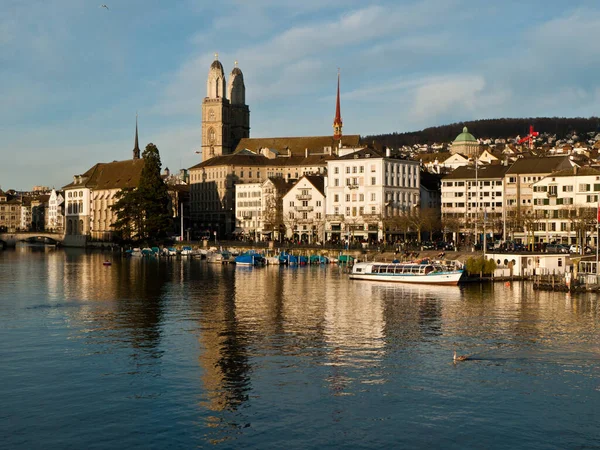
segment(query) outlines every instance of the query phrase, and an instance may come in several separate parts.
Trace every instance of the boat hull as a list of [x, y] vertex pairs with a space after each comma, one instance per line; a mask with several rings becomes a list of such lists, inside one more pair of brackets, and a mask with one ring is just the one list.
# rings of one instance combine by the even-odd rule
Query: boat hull
[[349, 279], [361, 280], [380, 281], [401, 283], [418, 284], [441, 285], [447, 285], [456, 286], [458, 284], [463, 272], [451, 272], [447, 273], [432, 274], [427, 275], [393, 274], [350, 274]]

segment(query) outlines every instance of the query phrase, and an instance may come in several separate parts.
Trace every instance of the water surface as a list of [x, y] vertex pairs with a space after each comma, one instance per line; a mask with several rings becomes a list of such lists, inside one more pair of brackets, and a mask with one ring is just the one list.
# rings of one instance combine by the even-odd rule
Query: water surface
[[[421, 287], [352, 281], [338, 267], [266, 268], [259, 269], [214, 265], [195, 259], [127, 259], [107, 254], [28, 247], [0, 252], [0, 441], [9, 449], [126, 448], [130, 449], [197, 448], [323, 449], [438, 448], [539, 449], [600, 448], [600, 354], [598, 301], [595, 295], [536, 292], [524, 283], [446, 287]], [[452, 364], [452, 350], [470, 354], [474, 360]], [[109, 256], [112, 266], [101, 264]]]

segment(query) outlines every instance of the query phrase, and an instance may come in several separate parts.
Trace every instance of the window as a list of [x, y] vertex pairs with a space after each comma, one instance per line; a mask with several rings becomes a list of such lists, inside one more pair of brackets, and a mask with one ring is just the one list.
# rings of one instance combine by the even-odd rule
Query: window
[[308, 202], [307, 200], [303, 200], [302, 203], [302, 207], [308, 207]]
[[335, 187], [339, 186], [339, 179], [335, 178], [334, 181], [334, 186], [337, 186]]
[[513, 184], [516, 183], [516, 177], [509, 177], [508, 182], [509, 183]]
[[334, 202], [337, 202], [335, 203], [339, 202], [339, 196], [338, 194], [334, 194]]
[[350, 174], [350, 168], [348, 165], [346, 168], [346, 174]]
[[567, 186], [562, 186], [562, 191], [565, 192], [573, 192], [573, 185], [565, 185]]
[[376, 177], [372, 177], [371, 180], [371, 185], [376, 185]]
[[364, 202], [364, 194], [360, 193], [362, 194], [359, 194], [359, 200], [360, 202]]
[[289, 206], [292, 207], [294, 207], [294, 201], [290, 201], [290, 202]]
[[359, 173], [364, 173], [364, 166], [360, 166], [359, 169]]
[[339, 174], [339, 167], [334, 167], [334, 174]]
[[318, 219], [322, 219], [322, 214], [319, 212], [317, 212], [315, 216], [317, 220]]
[[590, 184], [580, 184], [579, 187], [579, 191], [581, 192], [585, 192], [590, 191]]
[[376, 193], [371, 193], [371, 201], [376, 201]]
[[346, 207], [346, 216], [350, 216], [351, 210], [351, 208], [350, 207]]
[[373, 206], [371, 208], [371, 214], [376, 214], [376, 208], [377, 207]]
[[321, 202], [319, 199], [317, 202], [316, 200], [316, 205], [317, 207], [321, 207], [322, 205], [321, 206]]

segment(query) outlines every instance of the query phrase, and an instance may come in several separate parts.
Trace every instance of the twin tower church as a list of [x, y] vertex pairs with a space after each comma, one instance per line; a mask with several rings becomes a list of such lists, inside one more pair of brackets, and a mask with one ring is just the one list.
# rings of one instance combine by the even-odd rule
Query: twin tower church
[[207, 80], [207, 96], [203, 99], [202, 110], [202, 157], [203, 161], [213, 157], [232, 153], [242, 138], [249, 138], [250, 126], [250, 111], [245, 99], [245, 86], [242, 72], [237, 66], [237, 60], [227, 82], [222, 64], [215, 54], [215, 60], [210, 67]]
[[[210, 67], [207, 79], [207, 94], [202, 103], [202, 162], [217, 156], [221, 156], [234, 153], [242, 139], [250, 138], [250, 111], [246, 101], [246, 95], [243, 74], [236, 62], [227, 82], [223, 67], [218, 58], [218, 54], [215, 54], [215, 58]], [[340, 108], [339, 77], [338, 73], [336, 111], [333, 125], [334, 131], [332, 138], [335, 142], [342, 138], [342, 124]]]

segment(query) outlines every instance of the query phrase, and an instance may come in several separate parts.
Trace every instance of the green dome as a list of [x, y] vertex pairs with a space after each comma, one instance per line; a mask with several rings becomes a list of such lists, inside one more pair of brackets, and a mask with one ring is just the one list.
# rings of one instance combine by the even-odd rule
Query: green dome
[[465, 126], [462, 133], [457, 136], [456, 139], [452, 142], [456, 143], [465, 142], [477, 142], [477, 141], [473, 135], [469, 133], [467, 127]]

